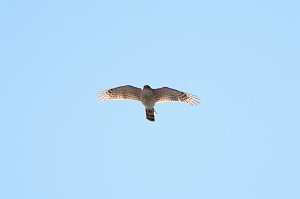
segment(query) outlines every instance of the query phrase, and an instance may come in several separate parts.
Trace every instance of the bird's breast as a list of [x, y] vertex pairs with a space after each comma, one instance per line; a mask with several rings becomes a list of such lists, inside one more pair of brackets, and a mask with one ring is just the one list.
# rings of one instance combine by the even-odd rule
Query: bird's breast
[[153, 108], [154, 105], [156, 101], [156, 99], [153, 93], [151, 92], [142, 92], [140, 98], [141, 98], [141, 102], [143, 103], [146, 108]]

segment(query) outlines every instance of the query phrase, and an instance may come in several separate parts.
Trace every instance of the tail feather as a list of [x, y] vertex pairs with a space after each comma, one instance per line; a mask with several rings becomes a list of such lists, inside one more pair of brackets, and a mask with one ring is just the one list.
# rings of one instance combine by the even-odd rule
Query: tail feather
[[148, 119], [150, 121], [155, 121], [155, 114], [154, 116], [155, 111], [153, 107], [152, 109], [146, 109], [146, 119]]

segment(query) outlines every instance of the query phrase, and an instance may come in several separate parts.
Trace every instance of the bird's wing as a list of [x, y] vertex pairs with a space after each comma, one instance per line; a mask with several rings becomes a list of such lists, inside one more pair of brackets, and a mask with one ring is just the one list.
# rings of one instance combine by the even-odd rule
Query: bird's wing
[[166, 87], [161, 87], [163, 88], [154, 89], [155, 95], [156, 93], [157, 102], [164, 102], [175, 101], [188, 103], [194, 105], [196, 105], [200, 103], [200, 99], [196, 96], [190, 93], [188, 93], [180, 91], [170, 88]]
[[122, 86], [105, 90], [100, 92], [97, 94], [97, 98], [100, 100], [136, 100], [140, 101], [140, 97], [141, 89], [130, 85], [125, 85], [127, 86]]

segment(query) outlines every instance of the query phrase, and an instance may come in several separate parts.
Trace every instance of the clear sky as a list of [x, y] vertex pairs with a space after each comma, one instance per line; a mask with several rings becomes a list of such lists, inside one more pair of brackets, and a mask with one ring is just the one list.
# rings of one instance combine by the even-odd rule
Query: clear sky
[[[111, 199], [194, 199], [198, 198], [213, 199], [300, 199], [300, 191], [300, 22], [299, 1], [217, 1], [154, 1], [29, 1], [0, 1], [0, 80], [1, 95], [0, 156], [0, 199], [92, 199], [96, 198]], [[145, 119], [145, 110], [141, 103], [132, 101], [117, 101], [97, 102], [96, 93], [101, 90], [129, 84], [139, 87], [148, 84], [154, 88], [167, 86], [198, 95], [202, 102], [198, 107], [180, 103], [161, 103], [156, 106], [157, 115], [154, 124]]]

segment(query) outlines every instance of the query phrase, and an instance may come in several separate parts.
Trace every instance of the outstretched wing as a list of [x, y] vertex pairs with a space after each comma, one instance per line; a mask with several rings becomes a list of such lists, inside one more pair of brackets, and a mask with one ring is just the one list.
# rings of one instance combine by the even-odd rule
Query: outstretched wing
[[196, 105], [200, 103], [200, 99], [196, 96], [190, 93], [188, 93], [180, 91], [170, 88], [166, 87], [161, 87], [163, 88], [154, 89], [155, 95], [156, 93], [157, 102], [164, 102], [175, 101], [188, 103], [192, 105]]
[[140, 101], [140, 97], [141, 89], [139, 88], [134, 87], [130, 85], [125, 85], [127, 86], [122, 86], [105, 90], [100, 92], [97, 94], [97, 98], [100, 100], [136, 100]]

